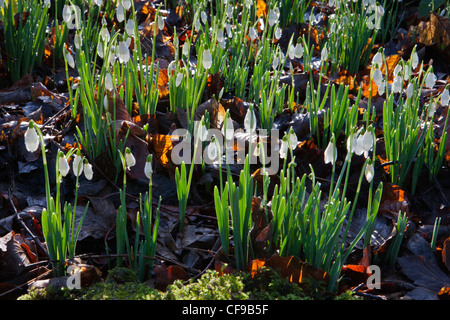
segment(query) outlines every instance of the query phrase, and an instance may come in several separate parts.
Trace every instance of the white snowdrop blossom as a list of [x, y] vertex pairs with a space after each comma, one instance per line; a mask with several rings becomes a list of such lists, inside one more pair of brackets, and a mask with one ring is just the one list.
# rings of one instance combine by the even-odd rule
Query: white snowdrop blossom
[[116, 17], [118, 22], [120, 23], [124, 21], [125, 17], [124, 7], [119, 3], [116, 9]]
[[225, 29], [226, 27], [227, 34], [229, 39], [230, 37], [230, 40], [233, 36], [232, 30], [231, 28], [231, 24], [226, 24]]
[[297, 59], [300, 59], [303, 55], [304, 50], [302, 44], [298, 43], [297, 43], [294, 50], [294, 54]]
[[374, 167], [371, 161], [369, 161], [365, 168], [365, 175], [366, 179], [369, 183], [373, 180], [374, 174]]
[[446, 88], [443, 92], [440, 97], [440, 101], [442, 106], [448, 106], [449, 104], [450, 97], [449, 92], [450, 91]]
[[80, 49], [82, 45], [82, 38], [80, 33], [78, 32], [76, 32], [74, 36], [74, 42], [76, 49]]
[[67, 159], [64, 154], [65, 153], [59, 152], [58, 165], [60, 174], [64, 177], [69, 173], [70, 169]]
[[131, 18], [127, 20], [126, 27], [126, 31], [127, 35], [131, 37], [132, 35], [133, 37], [134, 31], [134, 22]]
[[426, 87], [430, 89], [434, 87], [436, 80], [437, 79], [435, 74], [433, 73], [429, 73], [427, 76], [425, 83]]
[[219, 152], [218, 151], [217, 145], [215, 139], [215, 137], [212, 137], [212, 139], [210, 143], [208, 145], [206, 150], [208, 157], [211, 161], [215, 161], [218, 157]]
[[38, 149], [39, 145], [39, 137], [34, 127], [34, 123], [35, 122], [31, 121], [30, 122], [24, 136], [25, 145], [28, 152], [34, 152]]
[[97, 6], [101, 7], [103, 4], [103, 0], [94, 0], [94, 2]]
[[72, 11], [70, 6], [68, 5], [64, 5], [62, 12], [62, 16], [64, 21], [67, 23], [69, 23], [71, 21], [72, 17]]
[[328, 58], [328, 53], [329, 53], [326, 44], [321, 51], [321, 59], [322, 61], [326, 61]]
[[160, 16], [159, 16], [157, 21], [158, 25], [158, 29], [162, 31], [163, 29], [164, 31], [164, 26], [165, 26], [163, 18]]
[[373, 79], [375, 83], [377, 86], [378, 87], [382, 86], [383, 80], [383, 75], [380, 69], [378, 67], [376, 70], [375, 68], [373, 75]]
[[295, 57], [295, 47], [292, 43], [289, 47], [288, 51], [288, 55], [291, 60], [293, 60]]
[[75, 62], [72, 56], [68, 51], [65, 55], [65, 57], [69, 66], [73, 69], [75, 68]]
[[403, 78], [399, 76], [396, 76], [394, 79], [392, 86], [392, 89], [394, 93], [399, 93], [401, 90], [403, 82]]
[[83, 171], [83, 159], [79, 152], [78, 151], [74, 158], [72, 165], [73, 171], [75, 176], [78, 177], [80, 176]]
[[130, 149], [127, 147], [125, 151], [125, 160], [126, 164], [125, 164], [128, 170], [136, 164], [136, 160]]
[[427, 114], [429, 118], [432, 118], [433, 117], [436, 110], [436, 104], [434, 102], [430, 102], [428, 105], [428, 112]]
[[[206, 141], [207, 139], [208, 133], [208, 129], [207, 129], [204, 117], [202, 117], [202, 119], [198, 122], [197, 120], [194, 125], [195, 133], [198, 134], [201, 141]], [[198, 127], [200, 124], [200, 128]]]
[[201, 21], [204, 22], [202, 23], [206, 25], [208, 21], [207, 18], [206, 12], [204, 11], [202, 11], [201, 14]]
[[368, 152], [373, 149], [374, 140], [373, 136], [372, 131], [368, 129], [364, 134], [361, 141], [363, 152], [364, 150], [364, 155], [367, 159], [368, 155]]
[[382, 81], [380, 86], [378, 86], [378, 93], [381, 97], [384, 94], [385, 90], [385, 82], [384, 80]]
[[357, 144], [358, 134], [359, 133], [355, 133], [348, 137], [346, 144], [348, 153], [352, 153], [355, 152], [355, 148]]
[[377, 52], [372, 59], [372, 63], [378, 65], [376, 66], [381, 66], [382, 64], [382, 54], [379, 52]]
[[282, 35], [282, 28], [278, 27], [276, 27], [275, 32], [275, 37], [276, 39], [280, 39]]
[[268, 18], [269, 26], [271, 27], [277, 23], [280, 15], [279, 10], [277, 7], [276, 9], [272, 9], [269, 11]]
[[414, 85], [413, 83], [409, 83], [406, 89], [406, 96], [408, 99], [412, 98], [414, 91]]
[[150, 155], [148, 155], [146, 161], [144, 168], [144, 172], [145, 176], [149, 179], [151, 178], [153, 172], [152, 165], [152, 156]]
[[129, 61], [130, 57], [130, 55], [128, 47], [126, 43], [127, 42], [121, 42], [119, 43], [118, 48], [118, 57], [120, 62], [122, 63], [126, 63]]
[[226, 113], [225, 119], [222, 126], [222, 133], [226, 140], [233, 140], [234, 134], [234, 127], [233, 122], [229, 113]]
[[122, 0], [122, 5], [125, 10], [129, 10], [131, 7], [131, 0]]
[[248, 108], [246, 115], [244, 119], [244, 127], [246, 131], [246, 132], [250, 133], [251, 131], [252, 133], [256, 132], [256, 127], [257, 121], [255, 113], [253, 109], [252, 107]]
[[100, 58], [103, 58], [104, 56], [103, 47], [103, 43], [100, 41], [98, 42], [97, 53]]
[[411, 65], [413, 69], [416, 69], [418, 65], [419, 61], [419, 58], [417, 52], [413, 52], [415, 53], [411, 56]]
[[332, 163], [330, 164], [334, 165], [337, 158], [337, 150], [335, 144], [334, 146], [333, 138], [329, 143], [324, 153], [324, 160], [325, 164]]
[[87, 159], [84, 159], [83, 168], [84, 174], [87, 180], [92, 180], [93, 176], [93, 171], [92, 166], [88, 161]]
[[112, 76], [111, 73], [108, 72], [105, 77], [105, 87], [108, 91], [112, 91], [114, 89]]
[[254, 41], [257, 37], [258, 35], [256, 29], [254, 27], [250, 27], [249, 30], [249, 35], [252, 41]]
[[178, 72], [175, 83], [176, 87], [180, 87], [179, 86], [181, 83], [183, 79], [183, 74], [181, 71], [179, 74]]
[[211, 68], [212, 64], [212, 57], [210, 52], [209, 49], [205, 49], [207, 50], [204, 50], [202, 56], [203, 62], [203, 66], [206, 70]]
[[402, 70], [402, 66], [399, 64], [397, 64], [396, 67], [395, 67], [393, 72], [394, 76], [398, 76], [401, 72]]

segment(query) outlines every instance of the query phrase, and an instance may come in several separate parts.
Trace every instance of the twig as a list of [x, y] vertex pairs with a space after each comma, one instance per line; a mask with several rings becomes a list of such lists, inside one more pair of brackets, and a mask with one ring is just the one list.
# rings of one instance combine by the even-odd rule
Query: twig
[[32, 238], [35, 242], [41, 249], [45, 254], [48, 258], [49, 256], [49, 255], [46, 249], [42, 244], [40, 240], [35, 236], [24, 222], [22, 218], [20, 216], [18, 211], [15, 206], [13, 202], [12, 197], [11, 189], [9, 188], [8, 190], [9, 200], [12, 206], [16, 216], [16, 218], [20, 223], [22, 226]]

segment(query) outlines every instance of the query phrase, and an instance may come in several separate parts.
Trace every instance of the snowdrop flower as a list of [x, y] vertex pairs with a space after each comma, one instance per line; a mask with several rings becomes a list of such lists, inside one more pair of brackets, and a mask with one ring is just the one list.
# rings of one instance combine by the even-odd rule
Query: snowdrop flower
[[176, 81], [175, 83], [176, 87], [180, 87], [179, 86], [181, 83], [183, 79], [183, 73], [181, 72], [177, 74]]
[[280, 158], [285, 159], [287, 156], [288, 149], [293, 150], [298, 146], [298, 140], [296, 135], [292, 128], [290, 128], [289, 132], [285, 135], [281, 141], [280, 154]]
[[368, 152], [373, 148], [374, 140], [373, 136], [372, 131], [369, 126], [369, 128], [366, 131], [362, 137], [361, 144], [362, 144], [362, 148], [364, 151], [364, 155], [367, 159], [368, 155]]
[[131, 0], [122, 0], [122, 5], [125, 10], [129, 10], [131, 7]]
[[62, 16], [64, 21], [67, 23], [69, 23], [72, 19], [72, 11], [71, 6], [67, 5], [64, 5], [62, 12]]
[[105, 27], [107, 26], [103, 26], [100, 32], [100, 34], [102, 38], [102, 39], [105, 43], [109, 42], [110, 38], [110, 34], [107, 28]]
[[333, 165], [334, 165], [337, 158], [337, 150], [334, 144], [334, 136], [333, 136], [330, 141], [324, 153], [324, 160], [325, 164], [330, 163]]
[[109, 104], [107, 95], [105, 95], [103, 101], [103, 106], [105, 110], [108, 110]]
[[325, 45], [322, 50], [321, 53], [321, 59], [322, 61], [326, 61], [328, 58], [328, 50], [326, 45]]
[[357, 145], [358, 133], [355, 133], [348, 137], [347, 142], [346, 144], [348, 153], [352, 153], [355, 152], [355, 149]]
[[126, 63], [129, 61], [130, 57], [130, 55], [128, 47], [126, 43], [127, 42], [121, 42], [119, 43], [118, 48], [118, 57], [120, 62], [122, 63]]
[[279, 9], [277, 8], [270, 10], [268, 16], [269, 21], [269, 26], [271, 27], [277, 23], [280, 15]]
[[404, 71], [404, 75], [403, 77], [405, 81], [408, 81], [410, 73], [409, 69], [407, 68], [405, 68]]
[[251, 9], [252, 4], [252, 0], [244, 0], [245, 6], [248, 8], [246, 9]]
[[378, 93], [381, 97], [384, 94], [385, 90], [385, 81], [383, 80], [378, 88]]
[[113, 85], [113, 81], [111, 73], [108, 72], [105, 77], [105, 87], [108, 91], [112, 91], [114, 89]]
[[78, 150], [74, 158], [73, 163], [73, 171], [75, 176], [78, 177], [80, 176], [83, 171], [83, 159], [81, 155], [79, 150]]
[[222, 133], [225, 138], [225, 139], [229, 141], [233, 139], [234, 135], [234, 127], [233, 122], [230, 115], [228, 111], [227, 111], [222, 127]]
[[272, 64], [273, 69], [277, 69], [278, 66], [280, 61], [279, 57], [277, 55], [273, 57]]
[[97, 53], [100, 58], [103, 58], [104, 57], [103, 46], [102, 42], [100, 41], [98, 42]]
[[425, 86], [426, 84], [426, 87], [430, 89], [434, 87], [436, 80], [437, 79], [435, 74], [433, 73], [429, 73], [426, 79]]
[[440, 99], [442, 107], [443, 106], [448, 106], [449, 104], [450, 97], [449, 92], [450, 91], [446, 88], [441, 95]]
[[124, 7], [119, 3], [116, 10], [116, 16], [117, 20], [119, 23], [124, 21], [125, 17]]
[[233, 34], [231, 28], [231, 24], [226, 24], [226, 29], [228, 37], [228, 38], [232, 38]]
[[416, 69], [418, 65], [419, 61], [419, 58], [417, 52], [413, 52], [415, 53], [411, 56], [411, 65], [413, 69]]
[[190, 47], [189, 42], [187, 39], [183, 46], [182, 50], [182, 54], [187, 57], [189, 55]]
[[68, 51], [65, 55], [65, 57], [69, 66], [73, 69], [75, 68], [75, 64], [74, 60], [72, 56]]
[[382, 65], [382, 54], [379, 52], [377, 52], [374, 56], [372, 60], [372, 63], [377, 65], [380, 66]]
[[233, 11], [234, 9], [232, 4], [228, 4], [226, 11], [226, 14], [228, 18], [231, 18], [233, 14]]
[[151, 178], [153, 172], [152, 165], [152, 156], [151, 154], [147, 156], [146, 163], [144, 167], [144, 173], [148, 179], [152, 179]]
[[58, 161], [58, 165], [60, 174], [64, 177], [69, 173], [70, 169], [70, 167], [66, 158], [63, 152], [59, 151], [58, 154], [59, 154]]
[[103, 4], [103, 0], [94, 0], [94, 2], [97, 6], [101, 7]]
[[205, 49], [207, 50], [204, 50], [202, 55], [203, 65], [206, 70], [211, 68], [212, 64], [212, 57], [210, 52], [209, 49]]
[[76, 32], [74, 38], [74, 42], [76, 49], [80, 49], [82, 44], [82, 38], [79, 32]]
[[288, 51], [288, 55], [291, 60], [293, 60], [295, 57], [295, 48], [293, 44], [292, 43], [289, 47]]
[[433, 117], [436, 110], [436, 104], [434, 102], [430, 102], [428, 105], [428, 114], [427, 114], [429, 118], [432, 118]]
[[207, 21], [208, 22], [206, 13], [207, 12], [203, 11], [201, 13], [201, 21], [204, 22], [202, 23], [206, 25]]
[[127, 35], [131, 37], [134, 33], [134, 23], [132, 19], [131, 18], [129, 19], [128, 20], [126, 24], [126, 31]]
[[397, 75], [394, 79], [392, 86], [392, 89], [394, 93], [398, 93], [400, 92], [402, 87], [403, 81], [402, 77], [398, 76]]
[[164, 22], [163, 18], [160, 16], [159, 16], [157, 21], [158, 25], [158, 29], [162, 31], [163, 30], [165, 25]]
[[[204, 117], [203, 116], [199, 123], [197, 120], [194, 125], [194, 129], [196, 134], [199, 134], [199, 137], [201, 141], [206, 141], [207, 139], [208, 133], [208, 129], [207, 129]], [[200, 128], [198, 127], [200, 124]]]
[[199, 31], [201, 28], [201, 23], [199, 19], [198, 19], [194, 22], [194, 26], [195, 30]]
[[250, 27], [249, 30], [249, 35], [252, 41], [254, 41], [257, 37], [258, 36], [255, 28], [254, 27]]
[[375, 83], [377, 86], [378, 87], [382, 86], [383, 80], [383, 75], [380, 69], [378, 67], [376, 70], [375, 68], [373, 75], [373, 79]]
[[92, 180], [93, 176], [93, 173], [92, 166], [85, 157], [83, 164], [83, 168], [84, 174], [87, 180]]
[[125, 164], [128, 170], [136, 164], [136, 161], [134, 156], [129, 148], [127, 147], [125, 151], [125, 160], [126, 164]]
[[373, 162], [369, 160], [369, 163], [366, 165], [365, 170], [365, 175], [366, 179], [369, 183], [373, 180], [374, 174], [374, 168], [372, 163]]
[[28, 152], [34, 152], [38, 149], [39, 145], [39, 137], [34, 127], [34, 123], [32, 119], [29, 123], [28, 127], [24, 135], [25, 145]]
[[294, 54], [296, 58], [300, 59], [303, 55], [304, 50], [302, 44], [298, 43], [297, 43], [294, 50]]
[[330, 7], [334, 7], [336, 3], [336, 0], [329, 0], [329, 3], [328, 3]]
[[414, 85], [413, 83], [409, 83], [406, 90], [406, 96], [408, 99], [412, 98], [414, 89]]
[[210, 143], [208, 145], [206, 150], [208, 157], [211, 161], [215, 161], [218, 157], [219, 151], [218, 153], [217, 143], [216, 145], [215, 137], [213, 136]]
[[246, 115], [244, 119], [244, 125], [246, 132], [250, 133], [251, 131], [252, 133], [256, 132], [256, 122], [257, 122], [255, 113], [253, 109], [253, 107], [249, 107], [247, 111]]
[[276, 27], [275, 32], [275, 37], [276, 39], [280, 39], [282, 35], [282, 29], [280, 27]]
[[402, 70], [402, 65], [401, 67], [400, 63], [395, 66], [397, 67], [395, 67], [393, 72], [394, 76], [398, 76]]

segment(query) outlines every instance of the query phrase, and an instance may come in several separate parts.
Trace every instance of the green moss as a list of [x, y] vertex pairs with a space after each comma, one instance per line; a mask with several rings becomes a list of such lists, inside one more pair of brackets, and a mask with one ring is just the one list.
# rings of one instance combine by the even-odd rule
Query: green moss
[[[59, 289], [50, 288], [46, 289], [33, 289], [18, 299], [23, 300], [57, 300], [61, 299], [82, 300], [308, 300], [322, 298], [316, 294], [307, 293], [298, 285], [290, 282], [273, 269], [262, 267], [254, 276], [244, 272], [234, 275], [228, 274], [220, 276], [216, 271], [209, 270], [196, 280], [192, 279], [186, 283], [179, 280], [168, 286], [165, 292], [159, 291], [143, 283], [138, 283], [136, 274], [133, 270], [125, 268], [115, 268], [110, 270], [105, 281], [93, 285], [79, 290]], [[350, 300], [361, 299], [350, 292], [346, 292], [338, 296], [326, 297], [339, 300]]]
[[226, 274], [219, 277], [216, 271], [209, 270], [196, 281], [190, 281], [187, 285], [180, 281], [175, 281], [172, 285], [168, 286], [165, 296], [165, 299], [170, 300], [248, 300], [248, 294], [243, 291], [244, 285], [240, 276]]

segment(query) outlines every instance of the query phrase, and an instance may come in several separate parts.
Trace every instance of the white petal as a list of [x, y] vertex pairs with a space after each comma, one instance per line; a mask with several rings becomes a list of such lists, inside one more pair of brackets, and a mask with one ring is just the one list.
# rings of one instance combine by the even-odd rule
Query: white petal
[[126, 63], [129, 61], [130, 57], [129, 49], [126, 43], [127, 42], [121, 42], [119, 43], [118, 48], [118, 57], [120, 62], [122, 63]]
[[225, 120], [222, 127], [222, 133], [226, 140], [232, 140], [234, 136], [234, 127], [232, 119], [228, 116]]
[[281, 145], [279, 153], [280, 153], [280, 158], [285, 159], [287, 156], [288, 146], [286, 142], [287, 141], [281, 140]]
[[73, 162], [73, 171], [75, 176], [80, 176], [83, 171], [83, 160], [81, 156], [79, 155], [75, 155]]
[[412, 98], [414, 91], [413, 93], [414, 89], [414, 85], [413, 83], [409, 83], [406, 90], [406, 95], [408, 99]]
[[444, 106], [448, 106], [449, 104], [450, 97], [449, 92], [448, 88], [447, 90], [446, 88], [441, 95], [441, 105]]
[[372, 133], [368, 130], [366, 130], [366, 131], [362, 138], [362, 146], [365, 152], [366, 151], [370, 151], [373, 147], [374, 140], [373, 137]]
[[208, 48], [207, 50], [204, 50], [202, 55], [203, 63], [203, 67], [206, 69], [210, 69], [212, 65], [212, 57], [210, 52]]
[[418, 65], [419, 62], [419, 58], [417, 52], [414, 52], [414, 53], [411, 58], [411, 65], [413, 69], [416, 69]]
[[68, 173], [70, 171], [70, 167], [66, 158], [64, 155], [65, 154], [60, 154], [58, 163], [59, 167], [59, 171], [64, 178]]
[[108, 72], [105, 77], [105, 87], [108, 91], [112, 91], [114, 88], [113, 84], [112, 75]]
[[73, 69], [75, 68], [75, 63], [73, 58], [71, 54], [67, 52], [65, 55], [65, 57], [69, 66]]
[[337, 152], [336, 152], [334, 144], [330, 141], [324, 153], [324, 160], [325, 164], [330, 163], [331, 163], [333, 166], [335, 162], [337, 157]]
[[373, 75], [373, 79], [378, 88], [379, 87], [382, 85], [383, 79], [383, 75], [380, 69], [378, 67], [376, 70], [375, 68]]
[[183, 73], [180, 72], [179, 74], [178, 72], [175, 83], [176, 87], [180, 87], [179, 86], [181, 83], [183, 79]]
[[117, 7], [116, 12], [117, 21], [119, 22], [123, 22], [125, 18], [125, 16], [124, 7], [119, 3]]
[[136, 164], [136, 161], [134, 155], [131, 153], [132, 152], [127, 150], [126, 154], [125, 155], [126, 165], [128, 169], [132, 167]]
[[378, 64], [376, 65], [381, 66], [382, 62], [382, 54], [379, 52], [377, 52], [374, 56], [372, 60], [373, 65], [374, 64]]
[[38, 148], [39, 146], [39, 137], [34, 127], [27, 129], [24, 135], [25, 144], [27, 151], [31, 152], [35, 152]]
[[92, 180], [93, 176], [93, 174], [92, 165], [90, 163], [86, 163], [86, 161], [83, 165], [84, 174], [87, 180]]
[[255, 113], [251, 108], [248, 108], [246, 115], [244, 119], [244, 126], [247, 133], [254, 132], [256, 131], [256, 123], [257, 121]]
[[436, 80], [437, 79], [435, 74], [433, 73], [429, 73], [426, 79], [426, 87], [430, 89], [434, 87]]
[[62, 13], [63, 20], [67, 23], [69, 23], [71, 21], [72, 17], [72, 11], [70, 6], [68, 5], [64, 5]]
[[304, 52], [302, 44], [298, 43], [297, 43], [295, 47], [295, 52], [294, 50], [295, 56], [296, 58], [300, 59], [303, 55], [303, 50]]
[[134, 32], [134, 22], [131, 18], [129, 19], [128, 20], [126, 24], [126, 32], [128, 36], [132, 36]]
[[122, 4], [125, 10], [129, 10], [131, 7], [131, 0], [122, 0]]
[[365, 168], [365, 174], [366, 180], [370, 183], [372, 180], [374, 176], [374, 169], [373, 164], [367, 164], [367, 166]]
[[150, 162], [148, 158], [147, 159], [146, 163], [144, 167], [144, 172], [147, 178], [150, 179], [153, 172], [152, 167], [152, 165], [151, 160]]
[[158, 17], [158, 29], [162, 31], [163, 30], [165, 25], [164, 22], [163, 18], [161, 17], [162, 16]]

